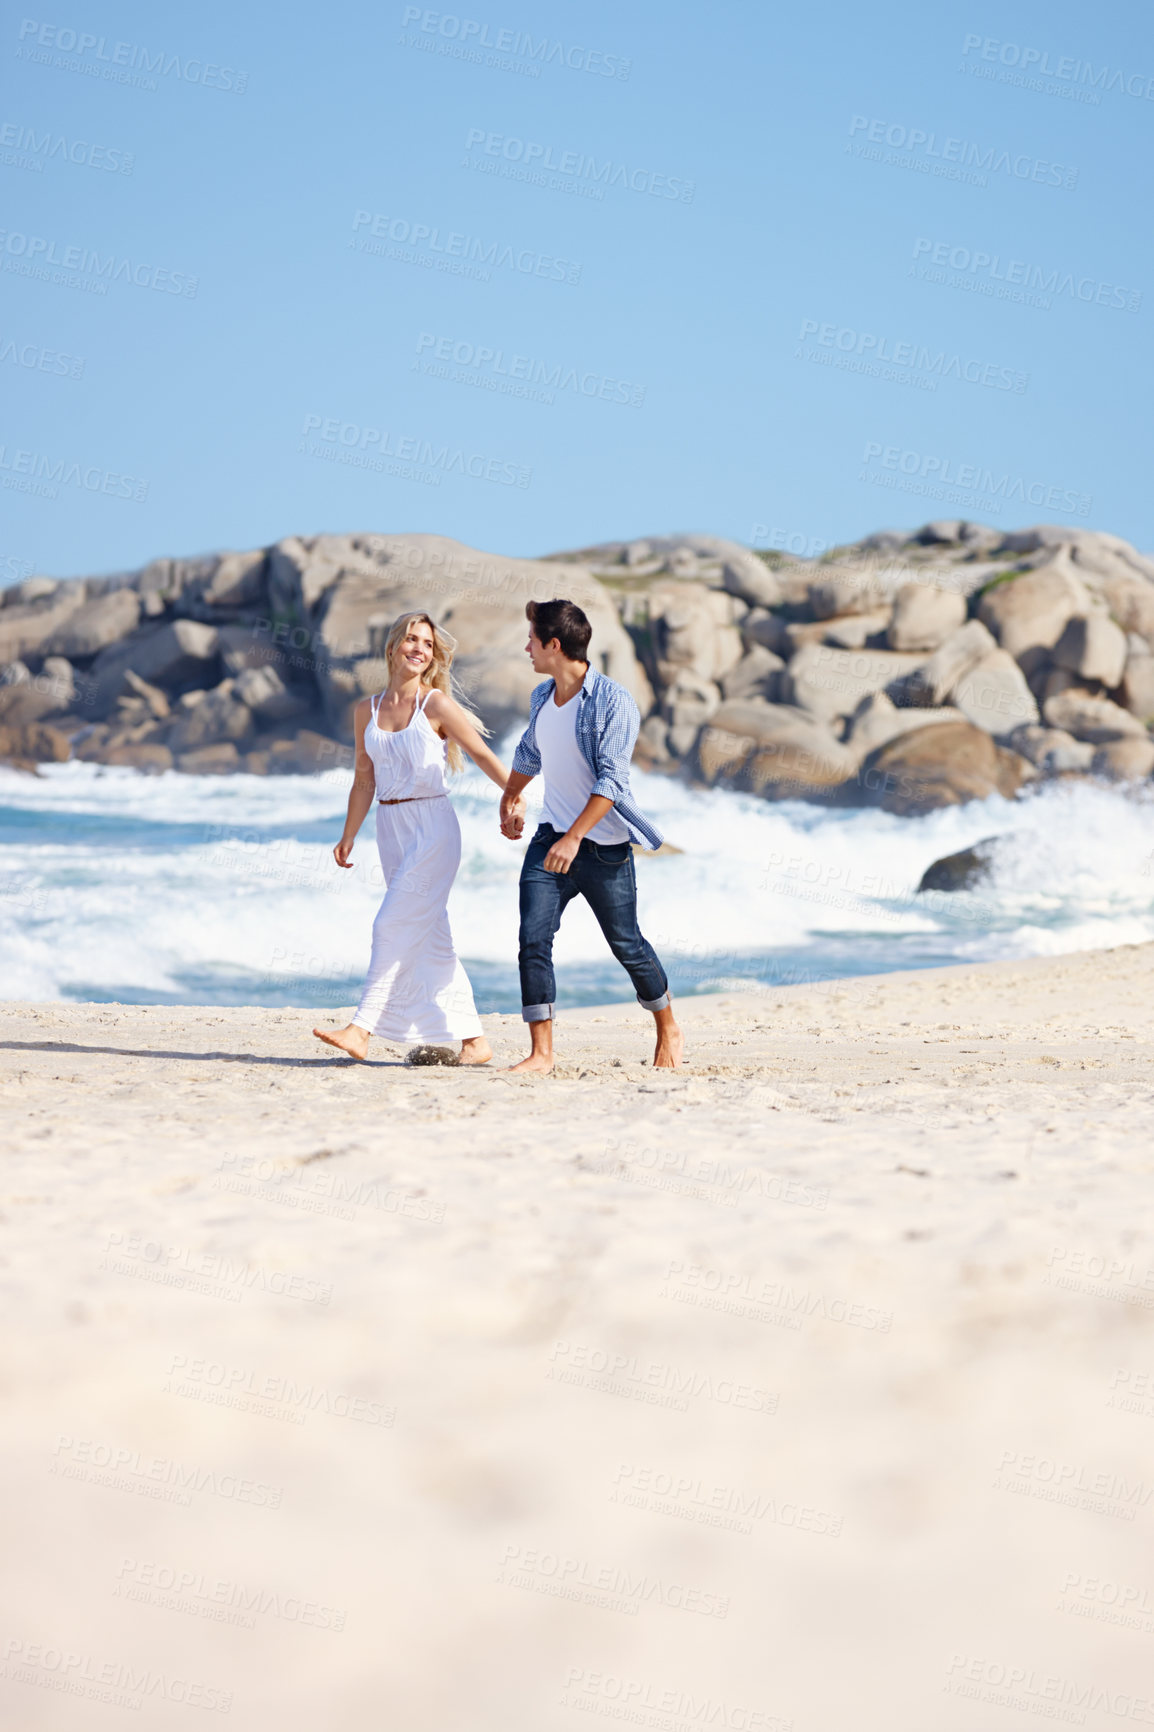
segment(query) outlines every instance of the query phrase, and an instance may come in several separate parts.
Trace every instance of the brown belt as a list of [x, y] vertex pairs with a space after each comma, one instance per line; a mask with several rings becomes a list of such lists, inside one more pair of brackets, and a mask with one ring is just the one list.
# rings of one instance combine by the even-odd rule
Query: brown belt
[[416, 801], [447, 797], [443, 794], [439, 794], [432, 796], [413, 796], [379, 800], [378, 803], [384, 805], [390, 805], [402, 803], [410, 803]]

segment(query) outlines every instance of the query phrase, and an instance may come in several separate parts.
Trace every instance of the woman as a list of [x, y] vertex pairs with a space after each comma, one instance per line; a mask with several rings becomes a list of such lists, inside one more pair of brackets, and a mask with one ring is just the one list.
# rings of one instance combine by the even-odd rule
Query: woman
[[387, 892], [374, 922], [369, 972], [357, 1011], [350, 1025], [334, 1031], [313, 1029], [318, 1038], [355, 1059], [364, 1060], [371, 1034], [392, 1042], [461, 1040], [460, 1063], [485, 1064], [492, 1055], [475, 1009], [471, 986], [453, 947], [446, 902], [461, 859], [461, 830], [446, 790], [446, 768], [463, 769], [465, 752], [502, 791], [509, 775], [481, 737], [481, 724], [451, 697], [450, 669], [455, 646], [425, 613], [403, 614], [390, 629], [384, 652], [390, 678], [386, 692], [355, 706], [356, 763], [343, 834], [333, 851], [338, 866], [349, 869], [354, 841], [373, 801], [377, 800], [377, 840]]

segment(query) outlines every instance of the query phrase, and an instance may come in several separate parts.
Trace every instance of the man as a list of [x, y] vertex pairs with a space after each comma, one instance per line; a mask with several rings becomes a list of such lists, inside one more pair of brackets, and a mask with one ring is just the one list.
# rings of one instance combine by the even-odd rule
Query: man
[[528, 603], [530, 630], [526, 648], [535, 671], [546, 678], [532, 693], [529, 724], [519, 743], [501, 804], [501, 829], [508, 838], [519, 838], [524, 827], [522, 791], [539, 772], [545, 781], [543, 821], [529, 844], [520, 878], [520, 970], [524, 1020], [530, 1025], [531, 1054], [512, 1069], [547, 1074], [554, 1066], [552, 1034], [555, 993], [552, 946], [565, 907], [578, 894], [585, 896], [614, 954], [628, 972], [640, 1003], [654, 1015], [657, 1035], [654, 1066], [675, 1069], [681, 1062], [683, 1039], [673, 1016], [665, 971], [637, 924], [633, 840], [649, 850], [659, 848], [663, 837], [633, 806], [628, 769], [640, 722], [638, 707], [623, 687], [591, 668], [586, 657], [592, 629], [584, 612], [568, 599]]

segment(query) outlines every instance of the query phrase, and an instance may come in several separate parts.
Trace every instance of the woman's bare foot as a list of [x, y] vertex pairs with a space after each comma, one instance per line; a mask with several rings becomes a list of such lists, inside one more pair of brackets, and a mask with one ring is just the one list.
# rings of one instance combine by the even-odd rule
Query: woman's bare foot
[[488, 1063], [492, 1057], [492, 1049], [484, 1035], [463, 1040], [458, 1062], [462, 1065], [482, 1065]]
[[657, 1027], [657, 1040], [653, 1064], [655, 1068], [680, 1068], [684, 1047], [682, 1032], [674, 1020], [671, 1006], [654, 1013]]
[[336, 1048], [350, 1057], [363, 1062], [367, 1056], [369, 1037], [368, 1031], [351, 1024], [336, 1030], [323, 1030], [315, 1027], [313, 1032], [316, 1037], [325, 1043]]

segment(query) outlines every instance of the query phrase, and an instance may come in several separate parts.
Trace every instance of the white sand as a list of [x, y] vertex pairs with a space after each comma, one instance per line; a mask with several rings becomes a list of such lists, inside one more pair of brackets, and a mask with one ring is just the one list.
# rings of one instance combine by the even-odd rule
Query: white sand
[[[1039, 1716], [1101, 1729], [1154, 1716], [1154, 1373], [1153, 1100], [1149, 1022], [1154, 945], [1074, 956], [681, 1002], [691, 1067], [674, 1077], [647, 1069], [649, 1018], [627, 1005], [564, 1017], [556, 1079], [401, 1068], [387, 1048], [353, 1068], [312, 1041], [310, 1012], [7, 1005], [0, 1074], [3, 1104], [7, 1594], [0, 1724], [17, 1732], [195, 1727], [231, 1692], [231, 1725], [261, 1732], [580, 1732], [602, 1718], [655, 1727], [832, 1732], [988, 1732]], [[520, 1020], [490, 1018], [499, 1060], [521, 1051]], [[116, 1690], [145, 1692], [141, 1712], [102, 1700]]]

